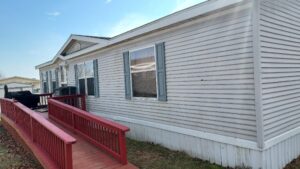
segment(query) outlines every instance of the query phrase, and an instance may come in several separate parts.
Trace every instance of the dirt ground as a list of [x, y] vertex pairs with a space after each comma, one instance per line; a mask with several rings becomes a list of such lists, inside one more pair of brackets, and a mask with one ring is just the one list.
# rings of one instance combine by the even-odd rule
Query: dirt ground
[[20, 144], [13, 140], [13, 139], [2, 126], [0, 120], [0, 169], [41, 169], [43, 168], [39, 163], [34, 157], [32, 154], [25, 150], [23, 148]]

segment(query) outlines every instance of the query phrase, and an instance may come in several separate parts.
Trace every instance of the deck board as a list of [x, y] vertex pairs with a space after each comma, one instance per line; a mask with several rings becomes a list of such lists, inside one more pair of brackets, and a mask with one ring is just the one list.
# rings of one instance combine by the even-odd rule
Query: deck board
[[96, 147], [85, 140], [80, 136], [71, 131], [59, 124], [54, 121], [49, 119], [47, 113], [41, 113], [41, 115], [61, 129], [76, 139], [78, 141], [72, 146], [73, 150], [73, 168], [76, 169], [136, 169], [138, 168], [130, 163], [126, 164], [128, 165], [123, 165], [121, 164], [116, 160], [107, 154]]

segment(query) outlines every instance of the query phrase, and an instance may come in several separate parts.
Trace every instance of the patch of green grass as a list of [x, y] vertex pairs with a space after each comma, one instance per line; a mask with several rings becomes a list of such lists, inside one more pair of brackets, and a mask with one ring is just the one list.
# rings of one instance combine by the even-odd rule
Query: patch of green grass
[[155, 145], [155, 144], [137, 141], [131, 139], [127, 139], [127, 146], [128, 160], [135, 165], [142, 169], [225, 169], [218, 165], [212, 164], [206, 161], [201, 160], [196, 158], [192, 158], [185, 153], [177, 151], [172, 151], [159, 145]]
[[23, 148], [19, 143], [15, 142], [13, 138], [6, 131], [1, 124], [1, 119], [0, 121], [0, 169], [42, 169], [41, 165], [36, 161], [32, 154], [23, 149]]

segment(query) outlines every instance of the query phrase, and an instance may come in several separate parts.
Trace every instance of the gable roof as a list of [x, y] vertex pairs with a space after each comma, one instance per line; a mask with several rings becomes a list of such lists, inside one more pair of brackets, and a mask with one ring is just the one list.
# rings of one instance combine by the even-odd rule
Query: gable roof
[[[234, 5], [247, 0], [208, 0], [198, 4], [180, 11], [174, 13], [161, 18], [144, 25], [131, 30], [111, 38], [97, 37], [103, 40], [105, 39], [107, 43], [100, 43], [91, 47], [69, 55], [61, 59], [65, 60], [69, 59], [91, 52], [98, 50], [105, 47], [120, 43], [127, 40], [138, 37], [151, 32], [167, 28], [171, 26], [194, 18], [217, 10], [223, 8]], [[46, 63], [36, 66], [36, 70], [43, 67], [53, 63], [51, 62], [46, 62]], [[92, 36], [75, 35], [78, 37], [82, 36], [88, 38], [96, 38]]]
[[[52, 60], [49, 61], [42, 64], [36, 66], [36, 69], [38, 69], [55, 63], [58, 59], [65, 60], [64, 56], [62, 54], [65, 49], [73, 42], [71, 41], [84, 41], [93, 43], [97, 44], [101, 44], [103, 45], [107, 43], [107, 41], [111, 38], [105, 37], [87, 36], [83, 35], [71, 34], [67, 40], [57, 53]], [[74, 53], [76, 53], [75, 51]]]

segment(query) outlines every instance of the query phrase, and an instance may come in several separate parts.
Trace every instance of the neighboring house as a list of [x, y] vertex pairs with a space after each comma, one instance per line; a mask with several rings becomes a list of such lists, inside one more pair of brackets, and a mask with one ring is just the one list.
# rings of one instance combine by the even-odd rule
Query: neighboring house
[[40, 91], [40, 81], [36, 79], [32, 78], [28, 78], [16, 76], [12, 77], [4, 78], [0, 79], [0, 98], [4, 97], [4, 85], [7, 85], [10, 92], [11, 91], [25, 91], [25, 90], [29, 91], [33, 93], [39, 93]]
[[160, 144], [171, 149], [184, 151], [193, 156], [225, 166], [249, 166], [255, 168], [264, 168], [277, 169], [281, 168], [300, 154], [300, 41], [300, 2], [296, 0], [211, 0], [170, 15], [112, 38], [72, 35], [52, 60], [36, 67], [40, 71], [42, 82], [42, 91], [47, 92], [52, 91], [56, 86], [67, 85], [77, 86], [80, 93], [87, 95], [87, 105], [90, 112], [118, 121], [130, 127], [130, 137]]

